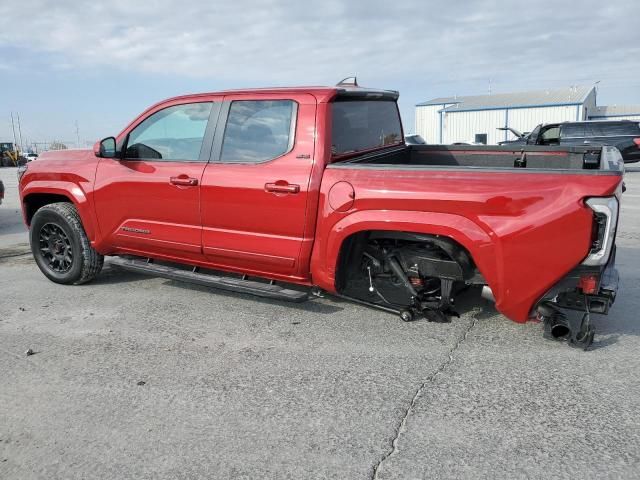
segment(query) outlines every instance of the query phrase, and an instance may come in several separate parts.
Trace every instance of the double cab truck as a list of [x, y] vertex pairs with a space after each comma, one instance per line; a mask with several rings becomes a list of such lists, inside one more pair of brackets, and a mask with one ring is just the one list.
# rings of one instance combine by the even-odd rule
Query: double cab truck
[[333, 87], [253, 89], [189, 95], [168, 99], [147, 109], [115, 137], [106, 137], [91, 149], [47, 152], [21, 169], [20, 196], [35, 261], [46, 277], [59, 284], [86, 284], [100, 273], [105, 256], [114, 256], [110, 263], [129, 270], [287, 301], [304, 301], [310, 293], [325, 292], [398, 314], [405, 322], [420, 317], [442, 322], [456, 316], [456, 293], [471, 286], [493, 300], [498, 311], [518, 323], [536, 317], [544, 321], [546, 335], [586, 348], [594, 338], [589, 312], [607, 313], [616, 296], [615, 243], [623, 169], [620, 153], [613, 147], [406, 145], [397, 104], [398, 92], [340, 85]]

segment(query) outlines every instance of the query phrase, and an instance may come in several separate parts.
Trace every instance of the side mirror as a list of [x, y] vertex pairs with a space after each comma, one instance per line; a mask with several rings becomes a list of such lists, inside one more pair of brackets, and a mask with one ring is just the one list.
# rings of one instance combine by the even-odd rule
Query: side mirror
[[106, 137], [99, 142], [94, 145], [94, 152], [96, 156], [103, 158], [114, 158], [117, 156], [116, 143], [116, 139], [113, 137]]

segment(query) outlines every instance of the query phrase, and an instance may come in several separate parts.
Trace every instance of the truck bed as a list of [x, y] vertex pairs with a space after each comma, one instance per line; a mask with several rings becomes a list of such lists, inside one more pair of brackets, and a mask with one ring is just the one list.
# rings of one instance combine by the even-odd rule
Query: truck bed
[[[528, 147], [524, 148], [461, 146], [411, 146], [370, 154], [331, 164], [326, 168], [321, 187], [321, 199], [327, 199], [318, 221], [318, 238], [328, 239], [327, 250], [321, 253], [331, 258], [338, 255], [337, 247], [363, 217], [373, 229], [392, 229], [450, 237], [469, 252], [479, 272], [494, 292], [497, 309], [516, 321], [526, 321], [536, 301], [560, 279], [582, 262], [588, 253], [591, 245], [593, 213], [584, 203], [585, 198], [615, 195], [621, 184], [621, 163], [608, 160], [619, 157], [617, 150], [606, 147]], [[339, 205], [343, 197], [346, 204], [352, 203], [348, 212]], [[334, 272], [329, 267], [327, 284], [333, 279]], [[352, 187], [353, 193], [347, 198], [343, 192]]]
[[411, 167], [472, 167], [496, 169], [523, 169], [566, 170], [607, 170], [606, 158], [617, 155], [616, 150], [609, 147], [520, 146], [516, 148], [509, 146], [454, 146], [432, 145], [414, 145], [405, 147], [400, 147], [380, 152], [370, 153], [351, 158], [337, 163], [344, 164], [377, 165]]

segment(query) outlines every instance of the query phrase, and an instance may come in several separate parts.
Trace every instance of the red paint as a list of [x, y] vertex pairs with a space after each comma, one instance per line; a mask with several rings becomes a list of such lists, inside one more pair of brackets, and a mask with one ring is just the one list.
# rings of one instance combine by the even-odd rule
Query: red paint
[[[201, 192], [202, 244], [205, 257], [219, 267], [231, 267], [243, 271], [249, 268], [267, 275], [275, 273], [299, 278], [308, 278], [308, 259], [301, 258], [300, 253], [304, 243], [314, 241], [305, 232], [315, 220], [315, 215], [311, 216], [307, 210], [309, 199], [309, 182], [314, 162], [314, 146], [316, 103], [315, 97], [306, 93], [261, 93], [257, 98], [268, 100], [290, 99], [297, 102], [297, 124], [295, 134], [295, 143], [291, 151], [274, 160], [257, 164], [209, 163], [203, 175]], [[225, 100], [247, 100], [247, 94], [233, 94], [225, 96]]]
[[[321, 201], [312, 269], [314, 283], [333, 292], [336, 263], [340, 246], [346, 237], [361, 230], [397, 230], [448, 236], [467, 248], [494, 293], [497, 309], [515, 321], [525, 321], [533, 304], [554, 284], [582, 261], [587, 254], [591, 244], [592, 213], [582, 202], [583, 197], [613, 195], [621, 179], [617, 176], [559, 175], [510, 172], [501, 173], [476, 171], [364, 170], [339, 168], [325, 170], [321, 191]], [[331, 186], [338, 180], [346, 180], [354, 186], [356, 198], [353, 209], [346, 214], [333, 211], [324, 200]]]
[[148, 109], [118, 135], [118, 143], [142, 120], [162, 108], [183, 103], [243, 99], [292, 99], [299, 105], [293, 150], [272, 161], [256, 164], [138, 161], [97, 158], [93, 150], [47, 152], [36, 162], [31, 162], [19, 185], [23, 202], [32, 194], [51, 193], [67, 196], [78, 208], [86, 231], [95, 248], [103, 254], [135, 254], [321, 287], [333, 293], [337, 259], [343, 241], [351, 234], [364, 230], [389, 230], [443, 235], [452, 238], [466, 248], [493, 291], [498, 309], [514, 321], [525, 322], [534, 303], [554, 284], [583, 260], [591, 246], [592, 212], [583, 202], [584, 197], [613, 195], [622, 180], [620, 176], [597, 175], [483, 171], [479, 169], [382, 170], [350, 168], [325, 168], [331, 161], [331, 121], [327, 102], [335, 96], [336, 88], [313, 88], [250, 90], [186, 96], [167, 100]]

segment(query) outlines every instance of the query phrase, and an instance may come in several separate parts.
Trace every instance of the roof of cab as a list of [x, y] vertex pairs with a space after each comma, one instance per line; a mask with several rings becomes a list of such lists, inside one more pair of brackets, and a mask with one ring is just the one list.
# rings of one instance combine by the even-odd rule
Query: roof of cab
[[325, 103], [330, 101], [337, 97], [341, 97], [396, 100], [399, 96], [399, 92], [392, 90], [374, 89], [358, 87], [342, 86], [327, 87], [319, 86], [311, 86], [307, 87], [276, 87], [256, 88], [236, 89], [211, 92], [190, 94], [173, 97], [163, 100], [161, 103], [184, 99], [189, 99], [217, 95], [239, 95], [284, 94], [288, 93], [297, 94], [310, 94], [317, 98], [319, 103]]

